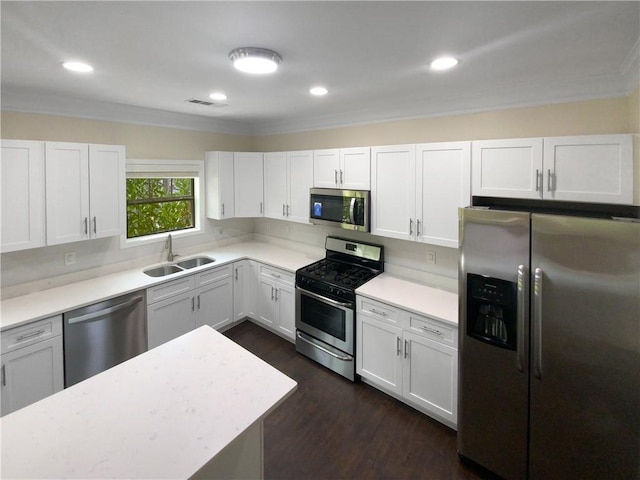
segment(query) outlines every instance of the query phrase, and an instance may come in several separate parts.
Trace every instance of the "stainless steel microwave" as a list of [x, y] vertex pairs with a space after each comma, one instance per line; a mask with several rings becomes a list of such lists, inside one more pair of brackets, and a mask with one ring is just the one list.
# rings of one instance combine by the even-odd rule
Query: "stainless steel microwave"
[[311, 224], [327, 225], [346, 229], [366, 232], [370, 232], [370, 191], [360, 190], [349, 190], [312, 188], [310, 191], [310, 220]]

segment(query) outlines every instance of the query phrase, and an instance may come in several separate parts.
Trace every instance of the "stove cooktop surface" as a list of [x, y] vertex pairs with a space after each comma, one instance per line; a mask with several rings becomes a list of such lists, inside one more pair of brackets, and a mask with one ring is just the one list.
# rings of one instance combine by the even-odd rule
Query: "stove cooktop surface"
[[354, 290], [365, 282], [379, 274], [380, 272], [366, 267], [327, 259], [326, 258], [298, 270], [298, 274], [304, 277], [334, 285], [345, 289]]

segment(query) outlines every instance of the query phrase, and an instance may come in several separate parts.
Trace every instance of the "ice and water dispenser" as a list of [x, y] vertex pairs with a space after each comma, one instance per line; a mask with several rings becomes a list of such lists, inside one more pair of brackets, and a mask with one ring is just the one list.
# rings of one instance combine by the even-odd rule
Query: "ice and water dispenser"
[[516, 350], [516, 343], [517, 323], [516, 319], [517, 295], [517, 283], [469, 273], [467, 277], [467, 335], [489, 344], [506, 349]]

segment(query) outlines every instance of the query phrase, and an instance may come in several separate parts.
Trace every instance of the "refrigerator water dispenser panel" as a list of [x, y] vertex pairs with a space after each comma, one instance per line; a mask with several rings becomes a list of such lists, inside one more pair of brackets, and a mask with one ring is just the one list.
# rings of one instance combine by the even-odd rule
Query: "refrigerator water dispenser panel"
[[483, 342], [502, 348], [516, 350], [517, 326], [516, 316], [517, 298], [517, 283], [470, 273], [467, 276], [467, 335]]

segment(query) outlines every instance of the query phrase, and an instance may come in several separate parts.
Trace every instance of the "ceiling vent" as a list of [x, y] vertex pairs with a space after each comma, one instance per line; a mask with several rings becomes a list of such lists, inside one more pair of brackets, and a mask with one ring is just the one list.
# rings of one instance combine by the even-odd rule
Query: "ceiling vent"
[[229, 105], [224, 103], [218, 102], [214, 102], [206, 100], [201, 100], [193, 98], [185, 100], [188, 103], [195, 104], [210, 107], [208, 106], [219, 107], [225, 107]]

